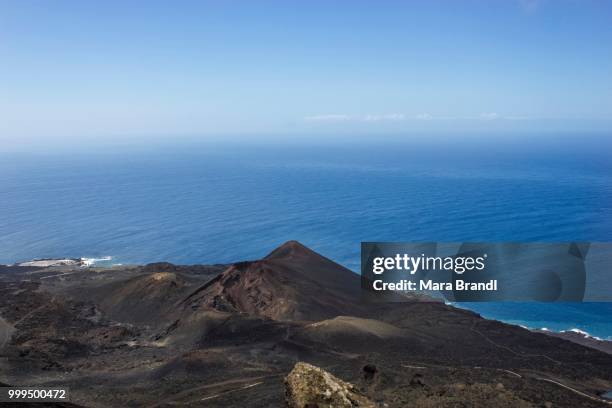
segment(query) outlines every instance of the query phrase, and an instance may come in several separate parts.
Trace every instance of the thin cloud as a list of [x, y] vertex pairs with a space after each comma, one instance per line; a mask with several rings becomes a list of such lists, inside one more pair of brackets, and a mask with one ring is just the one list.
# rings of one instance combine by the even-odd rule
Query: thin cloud
[[420, 113], [415, 116], [415, 119], [420, 120], [432, 120], [433, 118], [433, 116], [431, 114], [427, 113]]
[[362, 122], [372, 122], [395, 121], [402, 121], [408, 119], [407, 115], [400, 113], [386, 113], [382, 114], [371, 114], [359, 115], [337, 114], [327, 114], [308, 116], [303, 119], [310, 122], [343, 122], [347, 121]]
[[484, 112], [477, 115], [458, 116], [438, 115], [433, 115], [429, 113], [420, 113], [413, 115], [402, 113], [369, 114], [361, 115], [337, 114], [325, 114], [309, 116], [302, 118], [306, 121], [311, 122], [390, 122], [417, 121], [490, 121], [505, 120], [509, 121], [535, 119], [531, 117], [515, 115], [503, 115], [496, 112]]
[[527, 120], [534, 119], [533, 117], [521, 115], [502, 115], [495, 112], [489, 112], [487, 113], [481, 113], [480, 117], [478, 117], [482, 120], [501, 120], [512, 121]]
[[351, 120], [351, 116], [350, 115], [338, 114], [326, 114], [324, 115], [320, 115], [308, 116], [304, 118], [306, 121], [321, 122], [338, 122]]
[[387, 114], [381, 114], [383, 115], [377, 114], [369, 114], [364, 116], [363, 119], [365, 121], [401, 121], [406, 119], [406, 115], [399, 113], [391, 113]]
[[493, 120], [500, 119], [501, 117], [498, 113], [494, 112], [489, 112], [485, 113], [481, 113], [480, 115], [480, 119], [485, 120]]

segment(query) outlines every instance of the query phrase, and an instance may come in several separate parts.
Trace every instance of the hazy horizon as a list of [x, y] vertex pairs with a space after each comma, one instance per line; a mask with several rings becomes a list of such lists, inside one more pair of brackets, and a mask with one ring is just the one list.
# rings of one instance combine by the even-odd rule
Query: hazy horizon
[[262, 136], [303, 139], [360, 133], [371, 135], [469, 133], [606, 132], [612, 130], [612, 28], [612, 4], [604, 2], [511, 0], [493, 3], [480, 1], [459, 4], [454, 2], [352, 2], [348, 5], [316, 1], [306, 3], [264, 2], [134, 2], [0, 2], [0, 119], [0, 139], [3, 151], [25, 151], [73, 144], [88, 145], [157, 141], [235, 139], [235, 134], [255, 140]]

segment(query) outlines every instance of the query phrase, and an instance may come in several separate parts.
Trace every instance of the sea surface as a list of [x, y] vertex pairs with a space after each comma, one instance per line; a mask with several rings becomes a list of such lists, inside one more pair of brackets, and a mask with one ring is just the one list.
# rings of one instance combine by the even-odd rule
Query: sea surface
[[[612, 241], [612, 135], [550, 134], [513, 136], [463, 135], [352, 139], [305, 141], [280, 140], [256, 143], [246, 140], [223, 143], [196, 142], [92, 148], [24, 153], [0, 153], [0, 264], [50, 257], [112, 257], [112, 262], [125, 264], [164, 261], [179, 263], [220, 263], [259, 258], [287, 240], [295, 239], [358, 272], [360, 241]], [[612, 338], [612, 304], [483, 303], [464, 305], [488, 317], [526, 326], [554, 330], [580, 329], [603, 338]]]

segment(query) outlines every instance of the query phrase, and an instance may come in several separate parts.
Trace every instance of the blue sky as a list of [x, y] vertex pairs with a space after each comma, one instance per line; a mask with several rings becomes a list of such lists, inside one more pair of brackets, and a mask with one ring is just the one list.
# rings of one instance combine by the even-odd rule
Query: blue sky
[[612, 125], [612, 2], [604, 1], [307, 1], [128, 1], [87, 2], [0, 0], [0, 141], [7, 144], [141, 137], [179, 137], [192, 134], [203, 138], [229, 134], [271, 134], [303, 136], [355, 132], [418, 134], [423, 131], [477, 131], [608, 130]]

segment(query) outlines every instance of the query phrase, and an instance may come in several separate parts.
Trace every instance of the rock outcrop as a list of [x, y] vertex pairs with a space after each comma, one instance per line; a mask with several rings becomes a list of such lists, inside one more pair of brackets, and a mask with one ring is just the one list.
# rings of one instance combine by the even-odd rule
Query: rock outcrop
[[299, 361], [285, 379], [286, 393], [286, 401], [289, 408], [352, 408], [359, 407], [374, 408], [376, 405], [369, 399], [363, 395], [351, 384], [339, 379], [326, 371], [312, 365]]

